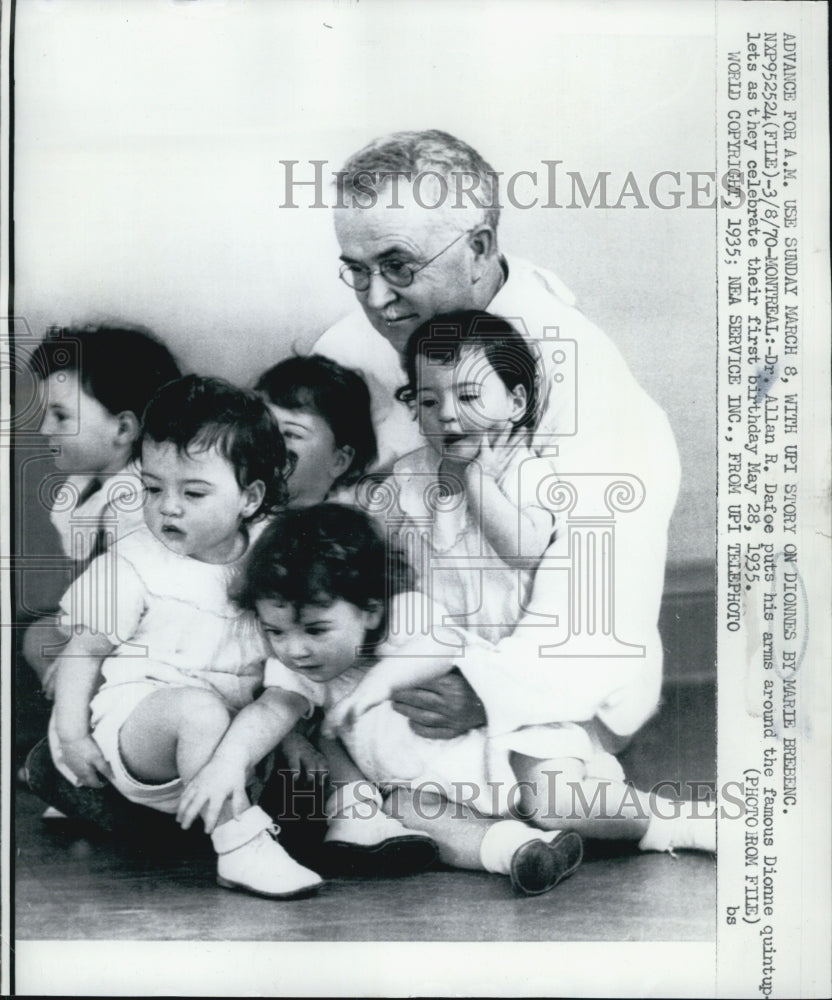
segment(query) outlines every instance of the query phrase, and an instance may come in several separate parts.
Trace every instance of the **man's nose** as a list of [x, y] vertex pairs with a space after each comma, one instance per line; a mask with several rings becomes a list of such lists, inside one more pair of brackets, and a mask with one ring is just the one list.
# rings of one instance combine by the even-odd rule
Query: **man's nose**
[[370, 282], [369, 288], [365, 292], [367, 303], [371, 308], [377, 309], [381, 309], [396, 299], [396, 292], [380, 274], [372, 273], [369, 278]]

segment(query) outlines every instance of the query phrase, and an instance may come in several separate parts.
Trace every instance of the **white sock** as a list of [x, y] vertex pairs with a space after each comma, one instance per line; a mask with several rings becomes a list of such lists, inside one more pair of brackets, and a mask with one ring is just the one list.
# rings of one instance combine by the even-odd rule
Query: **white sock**
[[486, 872], [508, 875], [511, 870], [511, 862], [516, 850], [531, 840], [553, 841], [560, 831], [546, 831], [531, 827], [517, 820], [501, 820], [488, 827], [480, 848], [480, 859]]
[[656, 811], [651, 814], [647, 830], [638, 845], [641, 851], [657, 851], [673, 853], [675, 849], [689, 849], [716, 852], [716, 814], [707, 815], [704, 803], [692, 803], [686, 802], [676, 803], [656, 797]]
[[372, 783], [365, 779], [361, 779], [336, 788], [328, 798], [325, 807], [325, 814], [329, 819], [358, 818], [368, 818], [369, 814], [374, 814], [381, 810], [383, 802], [380, 792]]

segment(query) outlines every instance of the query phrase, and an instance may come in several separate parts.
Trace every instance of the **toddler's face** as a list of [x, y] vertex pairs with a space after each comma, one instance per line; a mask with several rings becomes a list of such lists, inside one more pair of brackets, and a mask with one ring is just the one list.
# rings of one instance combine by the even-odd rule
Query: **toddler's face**
[[57, 468], [71, 474], [100, 474], [120, 471], [124, 462], [125, 446], [119, 437], [121, 423], [118, 417], [112, 414], [97, 400], [83, 390], [77, 374], [73, 372], [55, 372], [44, 381], [44, 390], [47, 407], [38, 432], [46, 437]]
[[315, 681], [326, 682], [340, 675], [355, 663], [358, 649], [364, 642], [368, 630], [378, 628], [382, 612], [364, 611], [344, 599], [336, 599], [328, 606], [306, 605], [297, 613], [291, 605], [271, 600], [261, 600], [256, 603], [257, 613], [274, 655], [287, 667]]
[[317, 413], [304, 409], [287, 409], [270, 404], [284, 440], [288, 456], [293, 466], [287, 481], [289, 492], [289, 506], [298, 508], [311, 506], [323, 502], [335, 481], [348, 469], [353, 456], [351, 447], [337, 447], [333, 432], [326, 420]]
[[527, 403], [525, 390], [520, 385], [510, 391], [481, 350], [464, 351], [456, 364], [437, 364], [422, 356], [417, 359], [417, 408], [422, 432], [437, 452], [453, 456], [469, 458], [477, 452], [482, 436], [487, 435], [491, 441], [524, 415]]
[[259, 480], [242, 490], [238, 485], [232, 465], [214, 448], [183, 455], [171, 442], [144, 441], [142, 448], [142, 478], [145, 489], [145, 521], [155, 536], [173, 552], [209, 563], [225, 563], [238, 556], [240, 547], [240, 530], [243, 520], [256, 512], [262, 500], [264, 488]]

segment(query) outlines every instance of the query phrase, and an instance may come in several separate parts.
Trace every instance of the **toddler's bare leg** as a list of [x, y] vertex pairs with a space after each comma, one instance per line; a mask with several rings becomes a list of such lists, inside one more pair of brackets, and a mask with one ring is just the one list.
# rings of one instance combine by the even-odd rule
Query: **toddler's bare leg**
[[525, 816], [531, 824], [547, 830], [573, 830], [584, 836], [598, 839], [641, 840], [647, 830], [651, 813], [650, 796], [621, 781], [586, 776], [583, 762], [572, 757], [541, 761], [513, 752], [509, 760], [520, 785], [520, 802]]
[[356, 766], [339, 739], [330, 739], [320, 736], [317, 742], [319, 750], [326, 757], [330, 784], [337, 786], [362, 781], [365, 777]]
[[385, 811], [399, 820], [409, 829], [426, 833], [438, 844], [440, 860], [451, 866], [484, 871], [481, 855], [482, 841], [488, 829], [500, 820], [483, 817], [463, 804], [452, 803], [437, 794], [417, 792], [415, 796], [407, 789], [395, 788], [384, 804]]
[[[140, 781], [163, 782], [179, 777], [186, 784], [208, 761], [231, 723], [229, 712], [220, 699], [209, 691], [196, 688], [172, 687], [156, 691], [144, 698], [123, 724], [119, 733], [119, 746], [123, 762], [130, 773]], [[233, 816], [230, 803], [225, 802], [217, 820], [221, 824]]]
[[230, 724], [229, 712], [220, 699], [209, 691], [195, 688], [173, 687], [155, 691], [142, 700], [123, 725], [118, 736], [123, 762], [136, 779], [151, 782], [164, 782], [179, 777], [186, 783], [207, 763]]

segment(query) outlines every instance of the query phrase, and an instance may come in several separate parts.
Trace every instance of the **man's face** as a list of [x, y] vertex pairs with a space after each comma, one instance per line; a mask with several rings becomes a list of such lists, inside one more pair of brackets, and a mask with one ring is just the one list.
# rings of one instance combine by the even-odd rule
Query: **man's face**
[[[349, 207], [335, 210], [335, 229], [344, 262], [375, 270], [383, 260], [393, 260], [421, 265], [438, 253], [463, 232], [470, 220], [470, 214], [444, 206], [436, 209], [422, 208], [414, 200], [406, 185], [401, 185], [398, 195], [399, 208], [390, 208], [396, 201], [389, 187], [379, 193], [376, 204], [372, 208]], [[454, 310], [476, 308], [474, 279], [476, 255], [468, 237], [464, 236], [432, 263], [415, 274], [411, 285], [402, 289], [388, 284], [380, 274], [372, 274], [368, 290], [355, 293], [371, 324], [398, 351], [402, 352], [411, 333], [424, 322], [441, 313]], [[422, 197], [427, 204], [432, 204], [425, 192]]]

